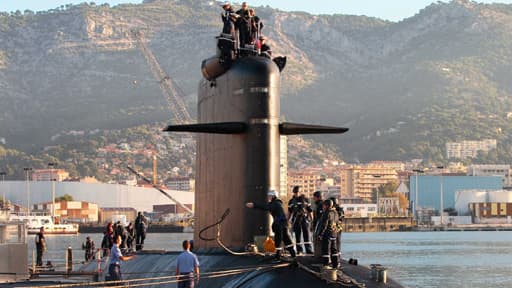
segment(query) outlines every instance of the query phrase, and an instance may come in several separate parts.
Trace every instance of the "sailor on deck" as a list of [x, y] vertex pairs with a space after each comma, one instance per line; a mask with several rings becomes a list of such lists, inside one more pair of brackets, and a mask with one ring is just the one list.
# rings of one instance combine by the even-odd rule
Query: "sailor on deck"
[[270, 190], [267, 194], [268, 203], [266, 205], [262, 205], [257, 203], [250, 202], [246, 203], [246, 207], [250, 208], [254, 208], [262, 210], [269, 211], [273, 218], [272, 229], [275, 235], [276, 258], [280, 258], [282, 250], [281, 243], [283, 241], [286, 249], [287, 249], [292, 257], [296, 257], [296, 253], [294, 249], [294, 245], [291, 239], [290, 235], [288, 231], [288, 222], [283, 208], [283, 204], [281, 200], [277, 198], [277, 194], [275, 190]]
[[123, 261], [127, 261], [132, 259], [136, 256], [130, 255], [132, 256], [125, 256], [121, 253], [120, 246], [122, 242], [122, 238], [119, 234], [118, 236], [116, 236], [114, 245], [113, 245], [110, 253], [110, 257], [109, 272], [110, 276], [109, 280], [112, 281], [117, 281], [122, 279], [122, 277], [120, 267], [120, 262]]
[[334, 207], [332, 201], [328, 199], [323, 202], [323, 214], [319, 224], [320, 228], [318, 238], [321, 242], [322, 252], [322, 257], [323, 263], [326, 267], [330, 261], [332, 268], [338, 268], [339, 261], [339, 257], [337, 245], [336, 236], [339, 232], [339, 228], [340, 226], [338, 213]]
[[[302, 244], [304, 244], [307, 254], [313, 254], [312, 247], [312, 243], [310, 242], [309, 225], [311, 218], [312, 211], [311, 206], [309, 202], [304, 195], [299, 195], [299, 186], [295, 186], [293, 189], [293, 198], [289, 200], [288, 206], [288, 210], [289, 214], [288, 218], [291, 219], [292, 227], [295, 235], [296, 247], [298, 253], [300, 254], [303, 253]], [[301, 243], [301, 234], [303, 239], [303, 243]]]
[[190, 252], [191, 247], [191, 243], [189, 240], [185, 240], [181, 243], [184, 251], [176, 258], [177, 267], [176, 265], [176, 275], [178, 278], [178, 288], [194, 288], [194, 272], [197, 284], [199, 281], [199, 262], [197, 257], [194, 253]]

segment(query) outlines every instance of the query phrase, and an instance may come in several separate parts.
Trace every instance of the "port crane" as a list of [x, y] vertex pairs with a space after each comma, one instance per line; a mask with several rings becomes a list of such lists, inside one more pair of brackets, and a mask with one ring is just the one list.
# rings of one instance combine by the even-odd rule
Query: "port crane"
[[[172, 114], [172, 121], [178, 125], [183, 124], [189, 124], [194, 122], [192, 119], [184, 101], [185, 95], [183, 91], [170, 76], [166, 73], [149, 47], [148, 42], [142, 29], [133, 29], [131, 32], [132, 36], [136, 41], [138, 47], [145, 58], [149, 68], [159, 84], [160, 89], [165, 99]], [[155, 166], [156, 168], [156, 157], [157, 157], [163, 160], [160, 154], [153, 148], [153, 171], [156, 175]], [[153, 182], [156, 182], [155, 175], [153, 177]]]
[[186, 107], [184, 100], [184, 94], [173, 79], [167, 74], [161, 66], [149, 47], [148, 46], [148, 42], [143, 31], [139, 29], [135, 30], [132, 30], [132, 36], [136, 41], [138, 47], [145, 58], [148, 65], [154, 77], [158, 80], [159, 86], [164, 97], [167, 102], [168, 106], [172, 113], [173, 122], [177, 124], [189, 124], [193, 122], [192, 118]]

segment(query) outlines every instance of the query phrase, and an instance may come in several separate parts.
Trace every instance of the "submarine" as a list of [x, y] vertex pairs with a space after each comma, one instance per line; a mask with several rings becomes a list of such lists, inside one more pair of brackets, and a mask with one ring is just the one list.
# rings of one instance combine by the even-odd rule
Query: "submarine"
[[[168, 125], [163, 131], [197, 133], [195, 212], [194, 251], [207, 264], [207, 268], [220, 267], [227, 270], [231, 267], [260, 267], [225, 279], [208, 279], [199, 283], [201, 287], [255, 287], [360, 287], [403, 287], [391, 278], [379, 282], [373, 269], [357, 265], [357, 261], [342, 261], [343, 268], [326, 277], [319, 264], [321, 260], [311, 256], [298, 257], [294, 260], [275, 263], [275, 259], [260, 252], [262, 242], [271, 232], [271, 218], [268, 212], [245, 208], [245, 202], [266, 203], [268, 190], [279, 191], [280, 167], [280, 136], [303, 134], [339, 134], [347, 132], [349, 128], [298, 123], [280, 122], [280, 77], [286, 65], [286, 57], [275, 57], [262, 53], [255, 47], [240, 48], [232, 34], [221, 34], [217, 39], [217, 54], [203, 61], [201, 67], [203, 77], [200, 81], [198, 89], [197, 124]], [[286, 191], [280, 191], [279, 196], [285, 195]], [[203, 262], [201, 270], [206, 268]]]
[[[283, 257], [278, 260], [271, 254], [261, 252], [262, 240], [270, 235], [271, 216], [267, 212], [245, 208], [245, 202], [266, 203], [268, 190], [279, 191], [280, 167], [280, 136], [303, 134], [339, 134], [347, 132], [349, 128], [284, 122], [280, 122], [280, 97], [279, 93], [280, 77], [286, 65], [286, 57], [271, 58], [254, 47], [240, 48], [232, 35], [223, 33], [217, 39], [217, 54], [203, 61], [201, 67], [203, 78], [199, 81], [198, 94], [198, 118], [196, 124], [169, 125], [162, 131], [197, 133], [194, 252], [199, 258], [201, 275], [196, 287], [222, 288], [303, 287], [403, 287], [380, 270], [359, 265], [355, 259], [341, 260], [341, 269], [323, 269], [321, 260], [313, 256]], [[120, 264], [124, 280], [117, 282], [100, 282], [106, 275], [108, 261], [96, 260], [83, 266], [80, 271], [96, 273], [96, 282], [72, 284], [62, 284], [58, 287], [95, 287], [103, 285], [123, 287], [137, 286], [152, 287], [174, 287], [179, 280], [174, 275], [176, 260], [180, 252], [142, 250], [137, 252], [134, 259]], [[32, 281], [21, 284], [16, 282], [15, 287], [45, 285]], [[287, 191], [280, 191], [281, 197]]]

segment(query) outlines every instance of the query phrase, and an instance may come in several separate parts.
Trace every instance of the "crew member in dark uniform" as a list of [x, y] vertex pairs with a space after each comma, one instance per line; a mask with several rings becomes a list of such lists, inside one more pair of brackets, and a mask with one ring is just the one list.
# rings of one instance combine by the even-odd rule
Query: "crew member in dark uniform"
[[286, 250], [288, 250], [291, 256], [295, 257], [296, 255], [291, 238], [288, 231], [288, 224], [286, 216], [282, 205], [282, 201], [277, 198], [277, 194], [275, 190], [270, 190], [267, 195], [268, 197], [268, 202], [265, 206], [257, 203], [250, 202], [246, 203], [246, 207], [250, 208], [254, 208], [262, 210], [269, 211], [273, 218], [272, 229], [275, 235], [276, 258], [280, 258], [282, 250], [281, 241], [283, 241], [285, 246]]
[[126, 244], [127, 248], [129, 251], [133, 251], [133, 243], [135, 239], [135, 230], [133, 225], [131, 221], [127, 227], [126, 226], [127, 235], [127, 239]]
[[135, 221], [136, 237], [136, 251], [142, 250], [144, 245], [144, 241], [146, 237], [147, 221], [145, 217], [143, 216], [141, 212], [138, 212], [138, 215]]
[[328, 199], [323, 202], [323, 215], [320, 224], [320, 232], [318, 238], [321, 241], [323, 265], [327, 266], [330, 261], [332, 268], [338, 268], [339, 261], [338, 256], [338, 251], [336, 241], [336, 234], [338, 233], [339, 221], [339, 217], [337, 212], [333, 205], [332, 201]]
[[251, 29], [252, 31], [251, 22], [251, 15], [250, 17], [248, 6], [246, 2], [242, 2], [242, 8], [240, 9], [235, 13], [241, 17], [238, 17], [237, 22], [237, 26], [239, 33], [239, 39], [240, 47], [244, 49], [246, 44], [252, 44], [251, 41]]
[[223, 23], [224, 23], [229, 20], [230, 16], [230, 14], [235, 13], [230, 3], [228, 2], [224, 2], [222, 6], [222, 7], [224, 11], [221, 16]]
[[[309, 225], [311, 218], [312, 209], [309, 202], [304, 195], [298, 196], [299, 186], [295, 186], [293, 189], [293, 197], [289, 200], [288, 207], [289, 218], [291, 218], [292, 228], [294, 232], [295, 236], [296, 246], [297, 253], [302, 254], [303, 250], [301, 245], [304, 244], [307, 254], [313, 254], [312, 248], [312, 244], [310, 241], [309, 229], [310, 231]], [[303, 235], [303, 242], [301, 242], [301, 235]]]
[[342, 225], [341, 225], [344, 218], [344, 212], [343, 207], [339, 206], [338, 199], [334, 197], [328, 198], [333, 202], [333, 206], [336, 211], [338, 214], [339, 225], [338, 226], [339, 228], [336, 234], [336, 246], [338, 250], [338, 254], [340, 260], [341, 258], [341, 243]]
[[323, 208], [323, 202], [322, 195], [320, 191], [315, 191], [313, 194], [313, 198], [315, 206], [313, 216], [312, 228], [313, 232], [317, 231], [317, 226], [322, 216]]
[[267, 38], [264, 36], [260, 36], [259, 38], [261, 47], [260, 50], [260, 55], [269, 58], [273, 57], [272, 56], [272, 52], [271, 48], [266, 42]]
[[217, 46], [221, 54], [220, 59], [219, 57], [220, 62], [226, 69], [230, 67], [233, 60], [234, 60], [237, 50], [238, 46], [237, 31], [237, 19], [240, 16], [234, 12], [232, 7], [229, 2], [225, 2], [222, 6], [224, 11], [221, 16], [223, 23], [223, 29], [221, 34], [218, 38]]
[[247, 14], [249, 13], [248, 6], [247, 2], [242, 2], [241, 9], [237, 10], [236, 13], [237, 14], [241, 16], [245, 15], [243, 14]]
[[88, 236], [86, 237], [86, 241], [83, 245], [83, 249], [85, 250], [85, 261], [88, 262], [94, 259], [94, 255], [95, 245], [93, 240]]
[[36, 266], [41, 266], [43, 265], [43, 261], [42, 260], [43, 254], [46, 249], [46, 243], [44, 233], [44, 227], [41, 227], [39, 232], [36, 234], [35, 238], [35, 242], [37, 255]]
[[257, 42], [256, 41], [261, 34], [261, 31], [263, 27], [263, 24], [259, 17], [255, 14], [255, 10], [253, 9], [249, 9], [250, 22], [251, 26], [251, 43]]

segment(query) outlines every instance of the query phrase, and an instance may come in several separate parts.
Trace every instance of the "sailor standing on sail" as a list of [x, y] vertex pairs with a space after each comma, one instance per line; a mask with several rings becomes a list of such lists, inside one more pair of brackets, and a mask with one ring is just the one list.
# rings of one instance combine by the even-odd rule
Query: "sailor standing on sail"
[[267, 198], [268, 202], [267, 205], [263, 205], [256, 203], [250, 202], [246, 203], [246, 207], [250, 208], [254, 208], [262, 210], [269, 211], [273, 218], [272, 229], [275, 235], [276, 258], [280, 258], [282, 250], [281, 241], [283, 241], [286, 249], [287, 249], [292, 257], [296, 257], [296, 253], [293, 246], [294, 246], [288, 231], [288, 224], [286, 216], [282, 205], [282, 201], [277, 198], [277, 194], [275, 190], [270, 190], [267, 194]]

